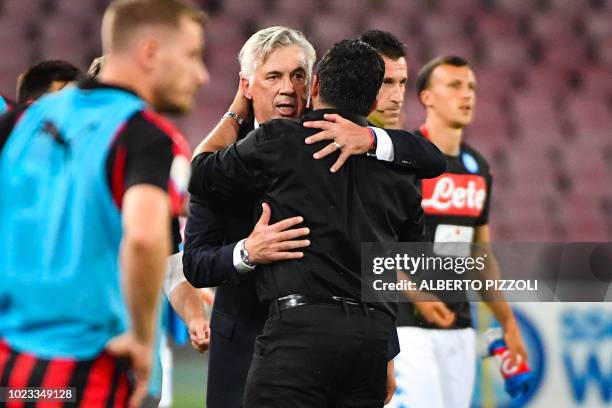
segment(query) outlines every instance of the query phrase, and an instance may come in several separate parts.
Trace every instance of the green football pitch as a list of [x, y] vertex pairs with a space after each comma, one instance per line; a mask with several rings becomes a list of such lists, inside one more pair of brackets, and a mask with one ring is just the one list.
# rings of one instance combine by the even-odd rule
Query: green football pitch
[[200, 408], [205, 407], [205, 389], [208, 358], [207, 353], [201, 354], [197, 353], [189, 346], [173, 347], [174, 357], [174, 364], [173, 379], [174, 385], [173, 408]]

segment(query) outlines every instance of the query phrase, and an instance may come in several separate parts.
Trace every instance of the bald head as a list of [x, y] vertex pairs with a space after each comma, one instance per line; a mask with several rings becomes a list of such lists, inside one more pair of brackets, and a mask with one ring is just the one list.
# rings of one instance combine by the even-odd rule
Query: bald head
[[188, 19], [203, 27], [206, 15], [198, 8], [187, 0], [115, 0], [108, 8], [104, 16], [102, 26], [102, 38], [104, 55], [120, 52], [129, 48], [135, 41], [138, 35], [144, 30], [148, 29], [159, 30], [160, 28], [177, 29], [183, 20]]

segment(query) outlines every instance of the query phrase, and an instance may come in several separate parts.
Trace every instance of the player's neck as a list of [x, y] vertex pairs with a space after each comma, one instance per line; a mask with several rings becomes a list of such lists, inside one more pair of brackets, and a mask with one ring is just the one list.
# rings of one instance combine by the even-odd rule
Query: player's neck
[[429, 140], [437, 146], [443, 154], [450, 156], [458, 156], [460, 152], [460, 148], [462, 140], [463, 128], [452, 128], [438, 119], [430, 116], [427, 119], [425, 123], [425, 128], [427, 129]]
[[151, 91], [142, 80], [142, 76], [135, 72], [131, 63], [125, 63], [121, 60], [109, 59], [104, 65], [97, 79], [102, 82], [107, 84], [122, 87], [134, 91], [137, 95], [150, 104], [152, 103], [152, 98]]
[[312, 104], [313, 110], [328, 109], [336, 109], [336, 107], [324, 102], [319, 99], [321, 98], [313, 98], [312, 100]]

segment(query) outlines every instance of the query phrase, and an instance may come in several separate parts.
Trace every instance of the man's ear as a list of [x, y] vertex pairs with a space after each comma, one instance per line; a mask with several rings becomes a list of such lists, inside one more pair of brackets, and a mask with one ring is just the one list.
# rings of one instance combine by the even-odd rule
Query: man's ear
[[431, 94], [429, 90], [427, 89], [422, 90], [419, 95], [419, 100], [423, 106], [427, 107], [431, 107]]
[[246, 99], [252, 100], [251, 84], [250, 83], [248, 79], [241, 73], [240, 74], [240, 85], [242, 89], [242, 92]]
[[378, 104], [378, 99], [379, 98], [375, 99], [372, 105], [368, 114], [368, 115], [372, 113], [377, 108]]
[[155, 62], [157, 61], [160, 47], [158, 40], [151, 38], [147, 38], [142, 41], [138, 46], [137, 57], [137, 62], [145, 72], [150, 72], [154, 70], [157, 63]]
[[320, 84], [318, 75], [313, 75], [313, 77], [310, 95], [312, 99], [317, 98], [319, 95], [320, 88]]

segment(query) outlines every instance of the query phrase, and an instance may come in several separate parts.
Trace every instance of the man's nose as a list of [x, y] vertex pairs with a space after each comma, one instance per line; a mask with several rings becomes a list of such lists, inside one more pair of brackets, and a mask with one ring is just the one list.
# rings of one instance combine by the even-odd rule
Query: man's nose
[[475, 97], [475, 93], [474, 89], [469, 87], [470, 86], [467, 86], [463, 88], [462, 96], [464, 99], [468, 99], [470, 100], [474, 98]]
[[210, 76], [206, 66], [203, 62], [199, 68], [198, 67], [197, 74], [197, 80], [199, 85], [202, 86], [208, 84], [210, 81]]
[[400, 104], [403, 102], [404, 98], [404, 92], [402, 92], [402, 88], [399, 85], [394, 87], [392, 92], [391, 95], [391, 101], [395, 103]]
[[293, 83], [291, 80], [290, 76], [286, 75], [284, 75], [281, 80], [281, 84], [280, 91], [278, 91], [282, 94], [291, 95], [295, 94], [295, 88]]

